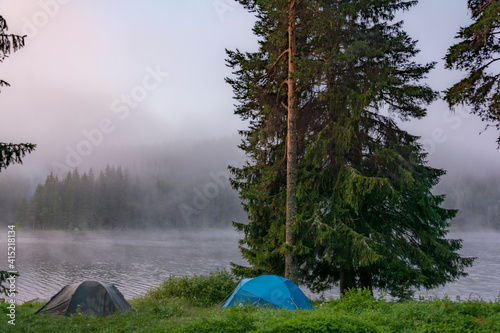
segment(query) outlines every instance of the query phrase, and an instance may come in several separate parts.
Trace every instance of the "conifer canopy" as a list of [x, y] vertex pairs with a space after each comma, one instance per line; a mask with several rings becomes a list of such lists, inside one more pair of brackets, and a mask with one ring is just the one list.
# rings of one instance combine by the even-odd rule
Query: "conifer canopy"
[[[472, 107], [472, 113], [478, 115], [482, 121], [487, 122], [487, 127], [493, 126], [500, 130], [500, 73], [495, 73], [495, 65], [500, 59], [500, 41], [498, 37], [500, 30], [500, 2], [496, 0], [468, 0], [468, 6], [471, 11], [474, 22], [469, 27], [462, 27], [455, 37], [461, 41], [449, 48], [446, 57], [446, 68], [467, 71], [467, 76], [445, 91], [445, 98], [451, 109], [459, 105], [468, 105]], [[500, 135], [497, 141], [500, 148]]]
[[[29, 153], [35, 149], [36, 145], [27, 143], [25, 144], [16, 144], [0, 142], [0, 171], [11, 164], [18, 163], [22, 163], [22, 158], [28, 153]], [[18, 50], [24, 46], [24, 36], [15, 35], [7, 33], [8, 29], [7, 23], [1, 15], [0, 18], [0, 62], [1, 64], [10, 53]], [[0, 87], [9, 86], [7, 82], [1, 79], [0, 80]]]
[[[396, 11], [409, 9], [417, 1], [381, 0], [344, 1], [332, 0], [305, 1], [295, 0], [295, 15], [297, 49], [293, 57], [296, 68], [293, 78], [296, 82], [297, 126], [297, 219], [294, 228], [296, 239], [292, 251], [299, 268], [298, 281], [316, 291], [324, 290], [339, 282], [342, 293], [351, 288], [377, 288], [402, 297], [415, 288], [432, 288], [466, 275], [464, 269], [472, 264], [472, 259], [461, 257], [457, 252], [461, 247], [461, 240], [445, 239], [450, 220], [457, 212], [439, 207], [445, 196], [430, 193], [445, 171], [426, 166], [426, 154], [416, 137], [400, 129], [394, 117], [404, 120], [420, 119], [426, 115], [425, 106], [437, 98], [437, 93], [420, 82], [433, 67], [434, 63], [420, 65], [411, 60], [418, 52], [414, 41], [402, 30], [402, 22], [393, 22]], [[242, 141], [240, 147], [248, 156], [248, 163], [240, 168], [231, 168], [233, 185], [238, 191], [249, 221], [233, 223], [237, 230], [243, 233], [240, 248], [250, 266], [232, 265], [236, 274], [250, 277], [262, 274], [284, 275], [286, 247], [285, 236], [287, 100], [286, 82], [289, 74], [286, 54], [289, 50], [287, 31], [289, 1], [259, 1], [239, 0], [241, 4], [258, 17], [253, 31], [259, 38], [260, 49], [256, 52], [227, 51], [227, 65], [233, 69], [233, 76], [225, 80], [232, 86], [237, 101], [235, 114], [249, 123], [248, 129], [241, 131]]]

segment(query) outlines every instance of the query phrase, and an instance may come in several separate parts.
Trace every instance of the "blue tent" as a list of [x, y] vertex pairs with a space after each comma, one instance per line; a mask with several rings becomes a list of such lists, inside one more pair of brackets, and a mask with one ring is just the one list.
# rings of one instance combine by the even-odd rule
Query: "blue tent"
[[275, 275], [265, 275], [254, 278], [243, 278], [236, 288], [223, 305], [223, 307], [230, 307], [241, 304], [250, 304], [256, 307], [262, 307], [267, 306], [273, 308], [282, 308], [294, 310], [297, 309], [313, 309], [311, 303], [297, 285], [288, 279]]

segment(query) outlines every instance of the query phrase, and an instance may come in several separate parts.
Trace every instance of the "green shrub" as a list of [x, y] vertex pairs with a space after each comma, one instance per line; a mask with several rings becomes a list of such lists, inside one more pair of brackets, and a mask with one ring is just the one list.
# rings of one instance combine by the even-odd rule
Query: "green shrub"
[[186, 307], [184, 303], [177, 299], [161, 299], [145, 298], [141, 298], [134, 301], [135, 305], [139, 311], [150, 314], [159, 319], [168, 319], [176, 317], [182, 317], [187, 311]]
[[496, 302], [492, 303], [488, 303], [480, 300], [469, 300], [466, 302], [460, 302], [459, 305], [460, 313], [464, 315], [468, 315], [478, 317], [486, 317], [500, 311], [500, 304]]
[[293, 318], [262, 330], [262, 332], [277, 333], [319, 333], [323, 332], [328, 333], [332, 332], [359, 333], [385, 332], [385, 330], [370, 322], [353, 316], [349, 317], [341, 314], [337, 314], [333, 312], [328, 313], [322, 312], [311, 312], [313, 313], [298, 315]]
[[158, 300], [176, 298], [187, 301], [190, 305], [201, 306], [211, 306], [222, 302], [231, 294], [236, 287], [237, 283], [232, 275], [224, 269], [219, 271], [213, 272], [208, 275], [195, 275], [191, 277], [186, 276], [180, 277], [171, 276], [158, 287], [147, 292], [146, 297], [154, 300]]
[[[174, 332], [298, 332], [378, 332], [391, 333], [436, 332], [500, 332], [500, 302], [485, 302], [477, 300], [453, 301], [447, 298], [441, 299], [435, 298], [426, 300], [401, 302], [384, 301], [373, 297], [365, 292], [352, 292], [339, 300], [333, 300], [329, 303], [315, 303], [315, 310], [289, 310], [265, 309], [248, 306], [225, 309], [215, 305], [205, 307], [193, 306], [176, 293], [172, 292], [173, 296], [165, 297], [166, 290], [158, 288], [149, 293], [149, 297], [139, 297], [130, 301], [137, 312], [118, 313], [104, 317], [98, 316], [85, 316], [55, 317], [34, 314], [44, 303], [17, 305], [16, 310], [16, 326], [9, 325], [6, 320], [0, 320], [0, 332], [30, 332], [45, 333], [60, 332], [139, 333]], [[7, 304], [0, 305], [0, 315], [7, 318]], [[186, 279], [192, 282], [190, 278], [173, 279], [178, 282]]]
[[446, 297], [442, 299], [434, 298], [427, 300], [414, 301], [403, 303], [389, 303], [391, 309], [385, 316], [390, 319], [390, 324], [395, 332], [409, 331], [414, 332], [500, 332], [495, 328], [496, 323], [490, 320], [499, 310], [494, 303], [489, 303], [477, 300], [461, 301], [453, 301]]
[[329, 305], [337, 310], [343, 310], [353, 312], [365, 311], [368, 309], [372, 309], [376, 308], [379, 309], [385, 307], [387, 303], [383, 295], [378, 298], [375, 298], [368, 289], [350, 289], [339, 299], [331, 299]]
[[253, 332], [256, 327], [252, 315], [252, 311], [247, 311], [249, 310], [244, 308], [240, 309], [233, 306], [224, 317], [214, 318], [208, 319], [204, 318], [200, 320], [185, 326], [180, 332], [201, 333], [210, 333], [214, 332], [223, 333], [234, 333]]

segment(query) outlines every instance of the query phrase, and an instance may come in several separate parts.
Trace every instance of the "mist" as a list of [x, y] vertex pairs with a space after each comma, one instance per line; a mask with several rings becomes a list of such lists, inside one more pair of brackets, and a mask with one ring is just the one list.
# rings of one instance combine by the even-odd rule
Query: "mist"
[[128, 145], [104, 147], [97, 149], [92, 157], [70, 171], [57, 173], [51, 172], [43, 177], [27, 176], [21, 166], [9, 169], [4, 178], [0, 179], [1, 197], [0, 206], [4, 213], [0, 219], [0, 224], [17, 223], [21, 228], [46, 230], [61, 229], [71, 230], [122, 229], [180, 228], [191, 227], [230, 227], [233, 221], [246, 222], [246, 218], [236, 192], [230, 187], [228, 166], [242, 166], [246, 159], [236, 148], [239, 138], [234, 136], [191, 143], [179, 143], [172, 147], [168, 145]]
[[[0, 127], [3, 142], [33, 142], [38, 144], [37, 152], [25, 164], [35, 164], [40, 160], [64, 163], [69, 151], [77, 151], [82, 141], [89, 141], [89, 133], [100, 132], [90, 147], [81, 148], [86, 152], [102, 145], [152, 144], [227, 136], [233, 135], [244, 126], [238, 118], [233, 116], [232, 91], [223, 79], [231, 73], [225, 65], [225, 48], [256, 48], [256, 40], [251, 31], [253, 20], [250, 14], [232, 3], [228, 15], [220, 17], [213, 3], [199, 0], [184, 4], [169, 2], [160, 4], [156, 1], [124, 2], [75, 1], [50, 7], [42, 6], [47, 1], [2, 1], [0, 11], [9, 24], [9, 32], [28, 35], [25, 47], [12, 55], [2, 66], [2, 78], [11, 84], [10, 88], [2, 90], [0, 102], [3, 117]], [[192, 22], [196, 22], [202, 29], [193, 27]]]
[[[231, 161], [243, 162], [245, 158], [238, 149], [238, 130], [246, 128], [246, 124], [233, 114], [235, 101], [230, 87], [223, 79], [232, 74], [225, 64], [225, 49], [248, 51], [258, 51], [257, 37], [251, 33], [255, 18], [234, 1], [219, 1], [161, 2], [150, 0], [138, 2], [108, 1], [26, 1], [4, 0], [0, 5], [0, 12], [7, 21], [10, 33], [27, 35], [26, 46], [1, 63], [1, 78], [11, 83], [0, 92], [0, 132], [2, 142], [33, 142], [38, 148], [24, 159], [24, 164], [12, 166], [0, 174], [0, 184], [5, 211], [2, 223], [10, 223], [15, 217], [16, 201], [32, 196], [38, 184], [43, 184], [50, 173], [62, 178], [77, 168], [81, 175], [92, 168], [97, 174], [108, 166], [119, 167], [142, 180], [144, 188], [159, 180], [190, 184], [183, 195], [187, 198], [193, 195], [193, 189], [210, 182], [210, 172], [223, 172]], [[424, 119], [400, 122], [400, 126], [413, 134], [421, 136], [420, 141], [427, 151], [429, 165], [448, 171], [434, 191], [448, 194], [448, 204], [460, 209], [466, 206], [451, 197], [472, 197], [492, 180], [499, 178], [500, 152], [494, 143], [498, 134], [494, 129], [484, 130], [486, 124], [469, 114], [467, 106], [451, 112], [443, 101], [439, 100], [428, 106], [428, 114]], [[426, 83], [437, 91], [444, 91], [465, 74], [446, 70], [442, 59], [460, 27], [471, 23], [465, 3], [460, 5], [452, 0], [441, 1], [421, 0], [413, 9], [398, 15], [409, 35], [416, 40], [421, 51], [416, 60], [422, 63], [437, 62]], [[468, 185], [458, 186], [474, 178], [475, 190]]]

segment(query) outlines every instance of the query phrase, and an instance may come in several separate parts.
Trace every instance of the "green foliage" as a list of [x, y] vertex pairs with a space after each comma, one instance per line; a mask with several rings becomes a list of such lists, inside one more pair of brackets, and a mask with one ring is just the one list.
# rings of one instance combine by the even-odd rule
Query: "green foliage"
[[27, 143], [25, 144], [20, 144], [4, 143], [0, 142], [0, 170], [7, 168], [11, 164], [15, 164], [17, 163], [22, 164], [22, 160], [25, 155], [33, 151], [36, 147], [36, 145]]
[[[11, 52], [16, 51], [25, 46], [25, 37], [27, 36], [22, 36], [10, 34], [7, 33], [8, 29], [7, 23], [1, 15], [0, 18], [0, 63], [4, 61], [5, 59]], [[8, 83], [0, 79], [0, 87], [5, 86], [9, 86]]]
[[[11, 164], [22, 163], [22, 158], [28, 153], [32, 152], [36, 147], [36, 145], [28, 143], [20, 144], [6, 143], [0, 142], [0, 171], [6, 168]], [[25, 36], [20, 36], [7, 33], [8, 29], [7, 23], [1, 15], [0, 17], [0, 64], [12, 52], [18, 50], [24, 46], [24, 42]], [[0, 79], [0, 86], [9, 86], [8, 83]]]
[[[15, 278], [19, 276], [19, 274], [17, 273], [10, 273], [6, 271], [0, 271], [0, 295], [3, 295], [8, 296], [12, 293], [9, 291], [9, 287], [8, 280], [10, 278]], [[14, 291], [13, 294], [17, 293], [17, 291]]]
[[115, 226], [124, 227], [130, 226], [132, 205], [130, 197], [128, 173], [120, 168], [108, 167], [100, 172], [96, 180], [92, 169], [80, 176], [78, 169], [68, 173], [64, 179], [60, 179], [51, 173], [43, 185], [38, 185], [29, 204], [22, 200], [18, 208], [16, 223], [32, 229], [66, 229], [73, 230], [77, 228], [82, 230], [91, 229], [111, 228]]
[[170, 319], [178, 317], [182, 317], [188, 310], [188, 306], [181, 299], [177, 299], [173, 297], [156, 298], [148, 296], [144, 296], [146, 297], [139, 298], [135, 300], [135, 307], [143, 308], [141, 309], [151, 315], [162, 320], [166, 319]]
[[205, 318], [192, 324], [188, 325], [181, 330], [181, 332], [206, 333], [216, 332], [225, 333], [241, 333], [254, 331], [255, 327], [254, 319], [249, 315], [247, 311], [235, 308], [231, 308], [227, 314], [221, 318], [213, 318], [207, 319]]
[[[498, 60], [500, 43], [497, 37], [500, 25], [500, 2], [488, 0], [468, 0], [468, 5], [470, 9], [474, 23], [467, 27], [462, 27], [456, 36], [460, 41], [449, 48], [446, 57], [446, 67], [450, 69], [457, 69], [467, 71], [467, 76], [446, 91], [445, 98], [451, 108], [461, 104], [469, 104], [472, 108], [472, 113], [477, 115], [490, 126], [500, 129], [500, 82], [498, 73], [490, 73], [495, 71], [495, 64]], [[500, 136], [497, 141], [500, 147]]]
[[292, 333], [299, 332], [303, 333], [336, 332], [384, 332], [383, 328], [379, 327], [375, 324], [362, 319], [358, 319], [354, 317], [348, 317], [343, 313], [336, 314], [328, 311], [295, 311], [295, 313], [288, 313], [284, 310], [275, 310], [273, 311], [278, 313], [272, 313], [273, 310], [266, 310], [261, 309], [257, 312], [249, 312], [244, 309], [232, 308], [226, 313], [213, 319], [203, 319], [187, 326], [183, 328], [182, 332], [194, 332], [198, 333], [207, 332], [241, 332]]
[[[404, 120], [418, 119], [426, 115], [425, 105], [437, 98], [437, 93], [420, 82], [433, 67], [433, 63], [421, 65], [411, 61], [418, 52], [415, 43], [402, 29], [402, 23], [392, 21], [397, 11], [409, 9], [416, 1], [323, 1], [297, 2], [297, 53], [292, 56], [296, 66], [298, 117], [297, 201], [296, 242], [292, 253], [301, 268], [299, 281], [316, 291], [327, 289], [339, 281], [342, 293], [350, 288], [377, 288], [402, 298], [407, 297], [412, 288], [439, 286], [465, 275], [464, 268], [472, 264], [472, 259], [462, 258], [457, 252], [461, 247], [460, 241], [446, 239], [447, 228], [456, 211], [440, 207], [445, 196], [433, 195], [431, 191], [445, 171], [426, 166], [426, 154], [416, 137], [400, 129], [394, 120], [385, 111]], [[242, 5], [257, 14], [254, 32], [260, 39], [260, 52], [228, 51], [228, 66], [233, 69], [233, 77], [225, 79], [232, 86], [237, 102], [235, 114], [250, 122], [249, 129], [241, 132], [243, 140], [240, 146], [250, 161], [242, 168], [232, 168], [232, 184], [239, 192], [250, 223], [234, 223], [236, 229], [244, 234], [240, 248], [250, 267], [234, 265], [234, 274], [250, 276], [268, 273], [284, 275], [284, 256], [288, 249], [285, 241], [286, 145], [287, 121], [286, 116], [287, 94], [283, 86], [288, 78], [288, 67], [284, 55], [287, 51], [288, 1], [241, 1]]]
[[[145, 332], [298, 332], [392, 332], [396, 333], [421, 332], [500, 332], [500, 303], [476, 300], [452, 301], [446, 298], [401, 302], [390, 302], [372, 297], [369, 292], [350, 290], [339, 300], [332, 300], [328, 303], [317, 303], [314, 310], [291, 311], [287, 310], [259, 309], [251, 307], [224, 309], [219, 306], [209, 307], [192, 306], [187, 298], [171, 298], [153, 299], [147, 296], [130, 301], [137, 311], [103, 317], [74, 315], [69, 317], [40, 316], [33, 314], [44, 304], [40, 303], [29, 303], [16, 306], [16, 326], [8, 325], [6, 320], [0, 321], [0, 332], [62, 332]], [[0, 304], [0, 316], [6, 318], [9, 311], [6, 304]]]
[[390, 309], [395, 322], [391, 325], [397, 330], [402, 330], [406, 327], [414, 327], [414, 330], [420, 332], [479, 332], [492, 332], [497, 331], [499, 324], [492, 325], [486, 324], [485, 319], [498, 314], [499, 308], [497, 303], [489, 303], [474, 300], [463, 302], [454, 302], [446, 298], [442, 299], [433, 299], [421, 302], [412, 302], [402, 303], [400, 307], [392, 306]]
[[[32, 152], [37, 146], [29, 143], [21, 144], [6, 143], [0, 142], [0, 172], [11, 164], [20, 163], [22, 164], [22, 160], [26, 154]], [[25, 36], [20, 36], [11, 34], [7, 34], [8, 28], [7, 23], [1, 15], [0, 18], [0, 64], [12, 52], [18, 50], [24, 46], [24, 40]], [[5, 271], [0, 271], [0, 294], [5, 293], [3, 294], [7, 295], [6, 289], [3, 285], [12, 274], [10, 274]], [[9, 85], [8, 83], [0, 79], [0, 87]], [[14, 276], [18, 276], [16, 273]]]
[[384, 299], [384, 293], [378, 298], [374, 297], [369, 289], [365, 288], [366, 289], [350, 289], [344, 293], [340, 299], [331, 299], [328, 305], [336, 310], [340, 310], [353, 313], [361, 313], [373, 309], [382, 309], [390, 304]]
[[448, 299], [432, 299], [420, 301], [409, 301], [400, 303], [388, 302], [381, 297], [377, 299], [372, 296], [369, 291], [349, 290], [342, 299], [332, 300], [328, 303], [318, 304], [313, 311], [295, 311], [243, 308], [217, 313], [214, 318], [206, 319], [201, 319], [185, 326], [182, 331], [189, 332], [362, 332], [496, 332], [500, 326], [494, 319], [499, 317], [500, 309], [499, 304], [473, 300], [453, 302]]
[[383, 330], [375, 325], [374, 324], [353, 318], [346, 318], [343, 316], [327, 314], [321, 314], [319, 315], [313, 315], [309, 317], [298, 317], [276, 326], [273, 330], [266, 330], [266, 332], [281, 332], [285, 333], [300, 332], [308, 333], [325, 332], [383, 332]]
[[219, 270], [208, 275], [195, 275], [191, 277], [187, 276], [179, 277], [171, 276], [157, 288], [149, 290], [146, 297], [153, 300], [172, 299], [180, 299], [185, 301], [192, 305], [201, 306], [208, 306], [218, 304], [222, 302], [233, 292], [237, 285], [233, 275], [225, 270]]
[[[6, 168], [11, 164], [22, 163], [22, 158], [28, 153], [32, 152], [36, 147], [36, 145], [29, 143], [17, 144], [0, 142], [0, 171]], [[24, 42], [25, 36], [14, 35], [7, 33], [8, 29], [7, 23], [1, 15], [0, 17], [0, 64], [12, 52], [18, 50], [24, 46]], [[9, 86], [8, 83], [0, 79], [0, 86]]]

